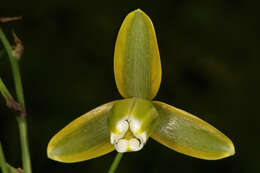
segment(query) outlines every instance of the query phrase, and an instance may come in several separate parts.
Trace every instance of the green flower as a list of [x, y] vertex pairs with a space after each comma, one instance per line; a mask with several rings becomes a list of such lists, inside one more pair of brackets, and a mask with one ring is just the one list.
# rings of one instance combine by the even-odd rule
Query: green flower
[[124, 99], [110, 102], [99, 107], [81, 116], [72, 122], [54, 136], [48, 144], [48, 157], [54, 160], [65, 162], [77, 162], [95, 158], [110, 152], [115, 149], [119, 152], [124, 152], [137, 151], [143, 148], [149, 137], [170, 148], [178, 152], [194, 157], [202, 159], [213, 160], [219, 159], [233, 155], [235, 151], [231, 140], [208, 123], [189, 113], [159, 101], [152, 101], [159, 89], [161, 81], [161, 67], [159, 51], [156, 37], [153, 25], [150, 19], [145, 13], [138, 9], [128, 14], [121, 27], [116, 41], [114, 59], [114, 66], [115, 78], [118, 90]]

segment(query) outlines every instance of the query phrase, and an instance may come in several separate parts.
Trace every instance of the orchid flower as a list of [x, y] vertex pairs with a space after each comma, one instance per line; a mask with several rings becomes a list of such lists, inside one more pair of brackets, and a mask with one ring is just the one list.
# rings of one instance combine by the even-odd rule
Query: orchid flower
[[142, 11], [138, 9], [127, 15], [122, 24], [116, 41], [114, 56], [114, 70], [116, 85], [123, 99], [113, 101], [100, 106], [81, 116], [69, 124], [54, 136], [49, 142], [47, 151], [48, 157], [54, 160], [67, 163], [87, 160], [101, 156], [115, 150], [120, 153], [138, 151], [143, 148], [150, 137], [165, 146], [178, 152], [197, 158], [209, 160], [214, 160], [224, 158], [233, 155], [235, 152], [232, 141], [222, 133], [211, 125], [199, 118], [189, 113], [160, 101], [152, 101], [159, 89], [161, 81], [161, 65], [159, 51], [155, 32], [151, 19]]

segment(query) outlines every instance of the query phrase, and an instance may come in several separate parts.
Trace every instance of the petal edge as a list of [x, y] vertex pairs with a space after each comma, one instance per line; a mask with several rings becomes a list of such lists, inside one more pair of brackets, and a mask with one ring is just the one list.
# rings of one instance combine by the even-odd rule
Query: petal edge
[[113, 144], [110, 144], [110, 134], [108, 128], [107, 121], [108, 115], [112, 107], [117, 101], [113, 101], [98, 107], [81, 116], [73, 121], [57, 133], [50, 141], [48, 145], [47, 152], [48, 158], [61, 162], [69, 163], [82, 161], [91, 159], [108, 153], [114, 150]]
[[234, 146], [231, 140], [218, 130], [206, 122], [191, 114], [182, 110], [169, 105], [158, 101], [153, 102], [159, 113], [159, 120], [158, 125], [151, 136], [155, 140], [171, 149], [184, 154], [194, 157], [207, 160], [215, 160], [224, 158], [235, 154]]

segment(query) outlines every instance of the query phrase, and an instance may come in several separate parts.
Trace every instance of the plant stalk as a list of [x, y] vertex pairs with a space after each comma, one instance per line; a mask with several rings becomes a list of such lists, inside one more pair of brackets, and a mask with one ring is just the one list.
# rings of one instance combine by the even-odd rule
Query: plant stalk
[[13, 99], [12, 95], [11, 95], [6, 86], [2, 80], [1, 76], [0, 79], [0, 92], [6, 101], [7, 103], [9, 99]]
[[[0, 26], [0, 39], [2, 42], [7, 52], [11, 66], [14, 80], [14, 82], [16, 93], [18, 103], [26, 110], [25, 108], [25, 104], [23, 90], [21, 77], [19, 68], [18, 59], [13, 55], [12, 48], [4, 33], [3, 32], [2, 28]], [[31, 167], [31, 162], [29, 148], [27, 132], [27, 126], [26, 117], [24, 116], [17, 116], [17, 120], [19, 128], [21, 145], [22, 157], [23, 169], [24, 173], [30, 173], [32, 172]]]
[[0, 167], [2, 171], [2, 173], [19, 173], [17, 169], [13, 167], [6, 162], [2, 146], [1, 141], [0, 142]]
[[5, 158], [4, 153], [2, 147], [1, 140], [0, 143], [0, 166], [3, 173], [8, 173], [8, 169]]
[[117, 169], [120, 162], [122, 158], [123, 154], [124, 153], [120, 153], [118, 152], [112, 164], [111, 165], [110, 169], [109, 169], [108, 173], [115, 173], [116, 169]]

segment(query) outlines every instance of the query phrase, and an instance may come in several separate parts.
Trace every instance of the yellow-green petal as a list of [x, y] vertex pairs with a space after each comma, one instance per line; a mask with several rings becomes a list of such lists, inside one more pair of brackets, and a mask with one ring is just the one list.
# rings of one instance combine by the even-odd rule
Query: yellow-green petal
[[49, 142], [47, 151], [48, 157], [52, 159], [57, 161], [70, 163], [71, 162], [77, 162], [91, 159], [105, 154], [110, 152], [114, 150], [114, 146], [110, 144], [110, 134], [107, 123], [109, 114], [112, 107], [117, 101], [111, 102], [98, 107], [76, 119], [69, 124], [54, 136]]
[[151, 137], [162, 144], [178, 152], [194, 157], [202, 159], [211, 160], [215, 160], [227, 157], [233, 155], [235, 151], [232, 141], [222, 133], [208, 123], [189, 113], [174, 107], [158, 101], [153, 102], [159, 113], [159, 120], [157, 128], [154, 131]]
[[125, 98], [137, 97], [149, 99], [153, 99], [156, 95], [160, 86], [161, 80], [161, 65], [159, 51], [155, 31], [152, 22], [148, 16], [142, 11], [139, 9], [128, 14], [124, 20], [119, 31], [115, 47], [114, 58], [114, 70], [117, 87], [121, 95]]

